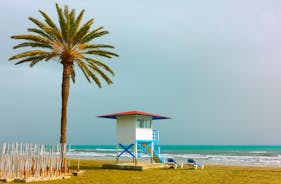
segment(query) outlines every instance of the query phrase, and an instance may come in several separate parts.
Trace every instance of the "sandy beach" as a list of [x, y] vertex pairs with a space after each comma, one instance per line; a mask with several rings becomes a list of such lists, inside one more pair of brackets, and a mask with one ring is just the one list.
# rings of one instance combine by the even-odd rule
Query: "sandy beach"
[[[232, 166], [221, 166], [207, 165], [204, 170], [182, 169], [156, 169], [141, 171], [117, 170], [102, 169], [101, 166], [105, 163], [112, 163], [112, 161], [90, 160], [81, 160], [80, 164], [80, 169], [86, 170], [86, 174], [81, 176], [74, 176], [67, 180], [63, 180], [40, 182], [38, 183], [46, 183], [57, 184], [61, 183], [78, 184], [113, 184], [135, 183], [137, 184], [166, 183], [168, 184], [177, 183], [194, 184], [192, 183], [209, 184], [280, 184], [281, 180], [281, 168], [263, 167]], [[72, 169], [76, 169], [77, 161], [71, 161]]]

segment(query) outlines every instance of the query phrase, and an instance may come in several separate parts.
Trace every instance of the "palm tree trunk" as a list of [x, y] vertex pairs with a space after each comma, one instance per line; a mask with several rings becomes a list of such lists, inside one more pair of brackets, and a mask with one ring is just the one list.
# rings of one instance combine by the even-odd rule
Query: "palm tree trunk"
[[67, 63], [63, 63], [63, 70], [62, 85], [62, 89], [61, 93], [62, 97], [62, 102], [61, 121], [61, 134], [60, 138], [61, 150], [61, 167], [64, 172], [65, 170], [65, 165], [66, 147], [66, 143], [67, 137], [66, 139], [67, 121], [67, 107], [69, 94], [70, 82], [70, 67], [71, 65]]

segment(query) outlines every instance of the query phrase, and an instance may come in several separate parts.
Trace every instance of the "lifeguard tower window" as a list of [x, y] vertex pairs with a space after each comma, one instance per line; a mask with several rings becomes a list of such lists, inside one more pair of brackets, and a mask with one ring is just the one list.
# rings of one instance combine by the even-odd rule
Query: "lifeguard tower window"
[[137, 128], [151, 128], [151, 120], [149, 120], [137, 119]]

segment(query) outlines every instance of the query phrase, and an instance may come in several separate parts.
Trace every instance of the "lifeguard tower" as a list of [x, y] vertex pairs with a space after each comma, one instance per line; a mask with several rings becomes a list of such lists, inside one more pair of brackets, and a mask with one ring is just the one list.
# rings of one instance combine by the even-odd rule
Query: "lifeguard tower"
[[170, 117], [160, 116], [160, 115], [137, 111], [131, 111], [127, 112], [123, 112], [117, 113], [98, 116], [98, 117], [103, 118], [116, 119], [116, 141], [117, 139], [116, 146], [117, 150], [116, 157], [116, 162], [117, 164], [119, 159], [124, 153], [128, 153], [133, 158], [133, 162], [137, 165], [137, 158], [144, 154], [149, 155], [151, 162], [162, 163], [165, 161], [160, 157], [159, 136], [159, 131], [153, 129], [153, 120], [170, 119]]

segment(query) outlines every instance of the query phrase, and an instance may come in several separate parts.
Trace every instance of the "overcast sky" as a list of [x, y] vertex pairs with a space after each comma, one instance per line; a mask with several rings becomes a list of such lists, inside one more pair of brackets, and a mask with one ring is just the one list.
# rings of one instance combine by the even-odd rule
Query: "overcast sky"
[[61, 89], [62, 67], [58, 62], [54, 61], [40, 63], [31, 68], [26, 64], [16, 66], [7, 59], [18, 52], [11, 49], [18, 41], [9, 39], [11, 35], [26, 33], [27, 28], [34, 27], [27, 17], [31, 16], [43, 20], [37, 10], [43, 10], [56, 20], [55, 2], [74, 8], [78, 12], [85, 8], [85, 19], [96, 18], [94, 27], [103, 26], [111, 33], [98, 41], [102, 43], [115, 45], [120, 58], [104, 61], [114, 69], [116, 75], [113, 79], [114, 84], [100, 89], [95, 85], [88, 83], [82, 74], [78, 72], [76, 85], [71, 84], [68, 112], [68, 142], [72, 144], [115, 144], [115, 121], [96, 118], [97, 115], [133, 110], [138, 110], [172, 117], [172, 119], [154, 121], [154, 125], [160, 132], [160, 140], [162, 144], [281, 144], [281, 1], [267, 0], [215, 0], [211, 1], [157, 0], [152, 1], [146, 0], [123, 0], [119, 1], [109, 0], [62, 0], [58, 1], [18, 0], [1, 1], [0, 12], [0, 53], [0, 141], [18, 141], [38, 143], [55, 143], [59, 141], [61, 104]]

